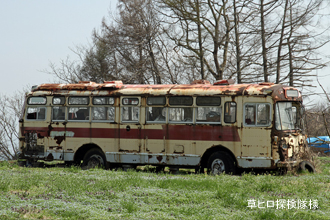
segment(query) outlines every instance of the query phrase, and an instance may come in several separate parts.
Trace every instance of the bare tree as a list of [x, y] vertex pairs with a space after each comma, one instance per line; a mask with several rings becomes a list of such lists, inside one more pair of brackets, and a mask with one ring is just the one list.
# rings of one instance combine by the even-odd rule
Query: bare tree
[[1, 105], [0, 106], [0, 160], [11, 160], [17, 158], [18, 152], [18, 139], [19, 135], [18, 128], [19, 127], [18, 123], [21, 113], [24, 101], [24, 97], [23, 92], [16, 94], [12, 96], [0, 95], [0, 101]]
[[321, 60], [319, 49], [329, 42], [324, 32], [330, 27], [320, 27], [319, 22], [323, 16], [320, 12], [326, 0], [223, 0], [219, 1], [211, 0], [159, 0], [155, 1], [147, 0], [120, 0], [117, 8], [119, 13], [109, 21], [103, 20], [100, 31], [95, 31], [92, 37], [92, 45], [85, 47], [77, 47], [75, 51], [78, 57], [78, 61], [63, 60], [58, 67], [52, 63], [50, 73], [55, 75], [63, 82], [77, 82], [83, 80], [90, 80], [98, 82], [105, 80], [121, 80], [125, 83], [150, 83], [154, 84], [165, 83], [188, 83], [196, 79], [216, 80], [226, 78], [237, 78], [237, 83], [249, 83], [266, 81], [286, 84], [294, 86], [312, 86], [309, 82], [314, 75], [313, 70], [323, 68], [326, 61]]
[[162, 7], [168, 9], [167, 13], [170, 19], [170, 24], [174, 27], [172, 32], [168, 33], [169, 37], [174, 41], [177, 46], [182, 48], [182, 51], [187, 60], [196, 60], [190, 63], [200, 72], [198, 79], [203, 79], [208, 77], [208, 74], [204, 74], [204, 65], [209, 74], [216, 80], [223, 79], [226, 71], [230, 39], [230, 33], [233, 27], [228, 14], [229, 7], [226, 0], [219, 1], [207, 0], [191, 0], [187, 1], [165, 0], [161, 0]]
[[317, 76], [311, 72], [314, 70], [320, 69], [325, 66], [326, 61], [322, 61], [319, 55], [319, 49], [329, 42], [329, 37], [324, 35], [325, 31], [329, 30], [329, 27], [323, 28], [321, 26], [320, 20], [325, 18], [320, 14], [324, 1], [322, 0], [285, 0], [285, 4], [283, 8], [282, 24], [279, 35], [278, 46], [276, 76], [276, 83], [282, 83], [286, 82], [291, 86], [312, 86], [309, 82], [313, 81], [311, 77]]

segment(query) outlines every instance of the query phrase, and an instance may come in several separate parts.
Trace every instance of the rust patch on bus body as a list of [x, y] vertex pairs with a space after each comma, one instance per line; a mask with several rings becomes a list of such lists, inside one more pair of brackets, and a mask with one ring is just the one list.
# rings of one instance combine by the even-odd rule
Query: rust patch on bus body
[[55, 139], [57, 144], [59, 145], [65, 140], [65, 136], [55, 136], [54, 139]]

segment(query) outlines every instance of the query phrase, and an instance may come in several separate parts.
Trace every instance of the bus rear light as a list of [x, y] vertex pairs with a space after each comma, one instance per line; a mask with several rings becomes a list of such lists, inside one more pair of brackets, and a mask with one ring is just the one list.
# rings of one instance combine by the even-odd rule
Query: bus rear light
[[235, 80], [231, 79], [227, 79], [229, 80], [219, 80], [213, 83], [215, 84], [212, 85], [230, 85], [235, 83]]

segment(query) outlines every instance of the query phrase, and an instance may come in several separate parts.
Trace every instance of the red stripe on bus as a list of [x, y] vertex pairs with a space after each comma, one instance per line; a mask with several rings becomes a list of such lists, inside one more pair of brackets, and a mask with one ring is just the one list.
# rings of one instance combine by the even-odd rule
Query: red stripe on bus
[[[135, 139], [159, 139], [164, 140], [164, 136], [166, 140], [185, 140], [208, 141], [230, 141], [239, 142], [240, 138], [238, 132], [237, 127], [228, 126], [208, 125], [162, 125], [162, 129], [141, 129], [133, 128], [128, 131], [126, 129], [108, 128], [73, 128], [67, 127], [66, 129], [63, 127], [55, 127], [50, 130], [53, 131], [69, 131], [74, 133], [74, 137], [97, 138], [112, 138]], [[49, 133], [48, 127], [24, 127], [25, 133], [35, 131], [47, 137], [50, 136], [50, 131]], [[133, 124], [132, 127], [136, 127]]]

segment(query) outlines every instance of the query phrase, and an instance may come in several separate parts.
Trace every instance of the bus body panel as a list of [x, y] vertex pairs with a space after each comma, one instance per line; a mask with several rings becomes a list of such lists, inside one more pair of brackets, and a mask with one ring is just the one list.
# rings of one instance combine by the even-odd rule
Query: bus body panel
[[[107, 162], [118, 164], [191, 166], [192, 167], [201, 166], [207, 162], [205, 155], [209, 157], [212, 152], [221, 149], [232, 155], [237, 167], [248, 168], [276, 168], [278, 161], [284, 162], [304, 150], [305, 137], [298, 133], [294, 135], [279, 131], [274, 128], [275, 103], [281, 101], [302, 102], [300, 92], [298, 97], [286, 97], [285, 90], [295, 88], [267, 83], [263, 84], [247, 84], [223, 86], [203, 85], [146, 85], [98, 84], [90, 82], [78, 84], [43, 84], [27, 95], [27, 101], [32, 97], [46, 97], [47, 101], [45, 105], [34, 105], [27, 103], [25, 107], [23, 117], [20, 123], [20, 145], [25, 159], [60, 160], [71, 161], [83, 159], [83, 155], [77, 156], [77, 152], [82, 149], [96, 147], [104, 153]], [[197, 108], [204, 109], [197, 104], [197, 97], [221, 97], [220, 113], [220, 121], [208, 123], [197, 123]], [[192, 112], [192, 122], [169, 122], [169, 109], [174, 106], [169, 104], [169, 97], [193, 97], [193, 104], [187, 107], [179, 105], [178, 109], [190, 108]], [[113, 97], [114, 101], [111, 105], [115, 112], [113, 121], [97, 121], [92, 119], [92, 112], [94, 107], [98, 107], [93, 101], [93, 97]], [[166, 122], [148, 122], [146, 117], [148, 105], [147, 97], [162, 97], [166, 97], [166, 103], [161, 106], [167, 109]], [[88, 97], [89, 102], [84, 108], [88, 109], [90, 115], [81, 121], [68, 118], [77, 117], [76, 113], [69, 112], [68, 108], [73, 108], [68, 102], [69, 97]], [[267, 107], [269, 114], [269, 123], [266, 119], [266, 125], [249, 125], [246, 120], [247, 108], [255, 109]], [[138, 121], [123, 121], [123, 111], [131, 106], [122, 104], [124, 98], [135, 98], [139, 101], [138, 108]], [[65, 120], [53, 120], [52, 115], [58, 105], [52, 104], [53, 97], [65, 97], [65, 104], [61, 105], [66, 112]], [[228, 122], [225, 118], [225, 103], [235, 103], [236, 107], [235, 121]], [[34, 108], [41, 112], [44, 108], [46, 116], [44, 120], [31, 120], [27, 118], [28, 112]], [[288, 144], [288, 149], [281, 148], [282, 142]], [[77, 108], [83, 106], [78, 104]]]

